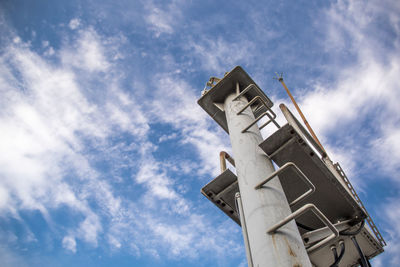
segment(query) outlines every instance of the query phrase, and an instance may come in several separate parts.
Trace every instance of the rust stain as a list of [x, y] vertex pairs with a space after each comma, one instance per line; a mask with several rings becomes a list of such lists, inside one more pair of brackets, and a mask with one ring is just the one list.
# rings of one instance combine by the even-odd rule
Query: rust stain
[[[285, 241], [288, 248], [288, 251], [291, 256], [295, 258], [298, 256], [295, 253], [292, 249], [288, 241], [287, 241], [286, 237], [283, 237], [283, 238]], [[272, 234], [271, 236], [273, 245], [275, 250], [277, 250], [276, 240], [275, 238], [275, 234]], [[302, 267], [302, 265], [298, 263], [296, 263], [292, 266], [295, 267]]]
[[297, 257], [297, 256], [293, 250], [292, 249], [289, 243], [286, 238], [285, 236], [284, 239], [287, 245], [289, 254], [293, 257]]
[[275, 250], [277, 250], [276, 242], [274, 233], [271, 237], [272, 237], [272, 239], [273, 245]]
[[296, 257], [296, 255], [291, 248], [290, 246], [289, 249], [289, 254], [294, 257]]

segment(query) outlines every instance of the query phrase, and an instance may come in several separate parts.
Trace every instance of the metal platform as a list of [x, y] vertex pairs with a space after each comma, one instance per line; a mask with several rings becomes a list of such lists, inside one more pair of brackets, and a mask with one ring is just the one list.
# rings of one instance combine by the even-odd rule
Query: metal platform
[[222, 173], [201, 189], [201, 193], [209, 199], [213, 203], [219, 208], [227, 215], [239, 225], [240, 225], [240, 221], [235, 203], [235, 195], [239, 190], [237, 180], [237, 176], [228, 169], [227, 169]]
[[[297, 165], [302, 172], [309, 178], [316, 188], [315, 192], [306, 201], [313, 204], [318, 207], [325, 216], [333, 223], [349, 219], [353, 219], [355, 223], [365, 219], [367, 215], [354, 198], [345, 186], [342, 179], [338, 179], [336, 175], [330, 170], [317, 154], [315, 149], [306, 140], [308, 133], [301, 131], [299, 127], [291, 122], [289, 122], [266, 139], [260, 145], [264, 152], [279, 166], [281, 166], [288, 162], [292, 162]], [[298, 180], [284, 178], [280, 174], [280, 180], [285, 193], [288, 199], [292, 198], [299, 195], [306, 190], [304, 183]], [[313, 216], [303, 216], [297, 220], [303, 224], [316, 229], [324, 226]]]
[[[271, 101], [245, 71], [239, 66], [237, 66], [208, 91], [198, 100], [198, 104], [229, 134], [225, 113], [221, 105], [229, 94], [235, 92], [237, 81], [239, 84], [239, 88], [243, 91], [247, 89], [248, 90], [244, 95], [249, 101], [258, 96], [260, 96], [270, 109], [274, 105]], [[269, 110], [265, 107], [260, 107], [256, 103], [251, 107], [255, 109], [254, 115], [256, 117]]]

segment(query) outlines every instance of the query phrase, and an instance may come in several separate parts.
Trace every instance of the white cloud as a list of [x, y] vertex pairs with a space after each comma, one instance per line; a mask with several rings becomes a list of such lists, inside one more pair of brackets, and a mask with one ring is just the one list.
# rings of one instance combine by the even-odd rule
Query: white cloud
[[79, 19], [77, 18], [75, 18], [71, 20], [68, 25], [71, 30], [73, 30], [77, 29], [80, 25], [81, 24]]
[[197, 36], [196, 39], [189, 42], [187, 46], [188, 50], [193, 52], [199, 60], [203, 69], [215, 72], [215, 75], [224, 71], [230, 71], [231, 67], [237, 65], [244, 65], [251, 62], [254, 58], [253, 57], [254, 44], [248, 40], [241, 40], [240, 38], [235, 42], [225, 40], [220, 37], [213, 39], [199, 39]]
[[99, 233], [102, 229], [100, 221], [97, 215], [92, 213], [92, 214], [88, 215], [82, 223], [81, 223], [79, 228], [77, 232], [83, 239], [84, 240], [89, 243], [96, 247], [97, 247], [98, 243], [98, 235]]
[[166, 6], [157, 5], [151, 1], [147, 1], [145, 5], [145, 10], [148, 12], [145, 16], [145, 21], [149, 24], [150, 28], [155, 34], [156, 37], [158, 37], [162, 34], [170, 34], [174, 33], [174, 29], [179, 20], [181, 16], [180, 8], [183, 3], [182, 1], [173, 1], [165, 5]]
[[[194, 95], [191, 86], [183, 80], [175, 75], [175, 74], [159, 74], [156, 78], [158, 82], [153, 85], [157, 88], [154, 94], [152, 115], [156, 118], [157, 121], [171, 125], [175, 130], [180, 132], [182, 137], [178, 142], [185, 145], [189, 144], [193, 146], [196, 150], [200, 159], [199, 163], [202, 167], [196, 170], [201, 174], [210, 173], [217, 174], [219, 167], [219, 162], [218, 157], [219, 151], [224, 150], [228, 147], [229, 138], [223, 131], [218, 129], [216, 125], [200, 107], [197, 103], [197, 99], [200, 97], [200, 90], [197, 90], [199, 95]], [[166, 109], [171, 112], [165, 112]]]
[[[228, 140], [222, 138], [222, 131], [216, 132], [207, 116], [196, 104], [197, 97], [186, 82], [176, 77], [179, 73], [154, 75], [162, 81], [157, 83], [154, 98], [144, 104], [138, 101], [128, 92], [120, 90], [118, 79], [111, 74], [119, 71], [113, 63], [109, 51], [114, 45], [110, 39], [106, 40], [92, 29], [78, 29], [70, 40], [66, 40], [55, 52], [52, 62], [32, 51], [28, 45], [19, 43], [6, 47], [0, 58], [0, 82], [2, 82], [0, 104], [4, 107], [0, 113], [0, 148], [9, 153], [0, 157], [0, 191], [0, 207], [6, 217], [9, 211], [17, 214], [23, 210], [40, 210], [51, 228], [67, 233], [60, 241], [64, 249], [76, 253], [81, 241], [93, 247], [102, 246], [105, 240], [114, 249], [126, 249], [137, 257], [145, 253], [159, 257], [165, 254], [175, 257], [197, 257], [205, 251], [233, 256], [243, 249], [237, 242], [232, 241], [231, 232], [240, 239], [238, 228], [228, 219], [217, 228], [200, 215], [189, 215], [195, 211], [200, 213], [204, 211], [185, 196], [190, 186], [187, 182], [196, 171], [204, 173], [218, 171], [218, 149]], [[149, 121], [155, 124], [169, 124], [178, 136], [185, 136], [179, 145], [192, 145], [200, 154], [198, 163], [188, 158], [178, 164], [173, 159], [157, 159], [157, 146], [149, 141], [147, 136], [152, 130]], [[124, 171], [128, 168], [134, 168], [130, 196], [116, 195], [118, 189], [113, 183], [127, 182], [125, 177], [106, 177], [95, 166], [103, 156], [110, 165], [115, 164]], [[55, 225], [52, 211], [66, 206], [73, 215], [71, 225]], [[113, 138], [118, 139], [125, 134], [133, 141], [115, 144]], [[178, 181], [173, 175], [177, 173], [186, 181]], [[104, 70], [112, 70], [103, 74]]]
[[42, 41], [42, 47], [44, 48], [48, 47], [50, 43], [48, 42], [50, 41], [44, 40], [46, 41]]
[[72, 236], [65, 236], [62, 241], [62, 245], [64, 249], [69, 250], [74, 253], [76, 253], [76, 241], [74, 237]]
[[[63, 65], [52, 64], [32, 51], [24, 44], [18, 43], [5, 48], [0, 58], [2, 65], [0, 69], [0, 78], [2, 82], [0, 102], [3, 108], [0, 114], [0, 124], [3, 129], [0, 133], [0, 148], [5, 151], [0, 158], [0, 206], [4, 217], [11, 212], [17, 219], [19, 210], [40, 210], [50, 227], [55, 227], [51, 211], [65, 205], [80, 216], [74, 227], [67, 230], [87, 243], [97, 246], [99, 235], [104, 230], [99, 215], [105, 216], [105, 222], [120, 216], [121, 200], [114, 196], [113, 189], [90, 164], [91, 156], [84, 152], [93, 144], [100, 149], [118, 128], [118, 133], [125, 131], [139, 140], [144, 136], [149, 128], [145, 117], [141, 115], [136, 104], [120, 91], [115, 83], [101, 101], [104, 105], [94, 102], [87, 93], [87, 89], [80, 86], [81, 79], [72, 67], [78, 62], [65, 60]], [[108, 62], [98, 41], [99, 37], [91, 29], [80, 33], [77, 43], [94, 42], [91, 46], [100, 47], [93, 58], [85, 59], [86, 49], [76, 51], [73, 57], [84, 59], [84, 64], [89, 71], [102, 69], [92, 62]], [[63, 239], [63, 246], [72, 251], [76, 252], [75, 241], [68, 237]], [[60, 51], [63, 56], [72, 51], [71, 45], [65, 44]], [[88, 200], [94, 201], [100, 206], [98, 210], [88, 204]], [[86, 144], [90, 140], [91, 144]]]
[[387, 240], [387, 246], [385, 249], [384, 259], [382, 256], [377, 258], [377, 262], [372, 262], [378, 266], [396, 266], [400, 259], [398, 252], [400, 249], [400, 245], [397, 241], [400, 237], [400, 228], [399, 224], [400, 216], [400, 209], [398, 203], [399, 199], [390, 199], [388, 202], [381, 206], [382, 208], [379, 213], [380, 216], [384, 216], [384, 218], [388, 218], [385, 221], [385, 230], [388, 234], [389, 240]]
[[118, 241], [118, 239], [111, 235], [108, 235], [108, 240], [110, 244], [113, 244], [111, 245], [118, 249], [121, 248], [122, 244]]
[[21, 38], [17, 36], [17, 37], [14, 38], [13, 41], [16, 45], [17, 44], [21, 43]]
[[168, 135], [164, 134], [160, 137], [158, 141], [159, 143], [164, 142], [170, 140], [176, 139], [177, 137], [177, 133], [173, 133]]
[[8, 201], [9, 203], [9, 194], [7, 190], [2, 186], [0, 186], [0, 210], [5, 209], [7, 206]]
[[53, 47], [49, 47], [45, 52], [44, 55], [47, 56], [51, 56], [55, 54], [55, 51]]
[[[194, 204], [182, 195], [186, 189], [175, 182], [169, 172], [192, 172], [193, 163], [189, 161], [171, 168], [167, 162], [158, 162], [153, 155], [157, 147], [146, 139], [149, 129], [148, 116], [155, 116], [158, 123], [168, 123], [191, 136], [183, 142], [189, 142], [203, 152], [201, 158], [206, 160], [203, 172], [216, 168], [218, 160], [214, 145], [219, 146], [220, 139], [217, 135], [203, 128], [209, 125], [205, 115], [193, 114], [193, 108], [198, 109], [195, 96], [188, 92], [186, 97], [187, 84], [180, 79], [177, 84], [170, 76], [162, 77], [163, 86], [156, 91], [157, 97], [146, 116], [141, 109], [149, 106], [141, 106], [132, 96], [118, 88], [118, 83], [108, 76], [104, 95], [95, 95], [95, 102], [91, 97], [89, 88], [83, 88], [80, 84], [82, 77], [78, 74], [82, 68], [89, 72], [98, 70], [85, 62], [78, 69], [76, 60], [84, 57], [85, 50], [78, 50], [74, 58], [66, 59], [66, 55], [90, 36], [96, 36], [92, 41], [103, 50], [99, 36], [89, 29], [88, 33], [78, 32], [79, 38], [76, 42], [60, 49], [63, 66], [51, 64], [24, 45], [8, 47], [1, 59], [4, 63], [0, 70], [0, 78], [4, 85], [0, 90], [2, 97], [0, 103], [5, 107], [0, 114], [0, 124], [4, 130], [0, 133], [0, 147], [9, 153], [0, 157], [1, 174], [0, 189], [4, 191], [0, 200], [1, 208], [18, 213], [21, 208], [41, 211], [50, 226], [58, 228], [54, 225], [51, 211], [65, 205], [80, 217], [72, 226], [67, 228], [67, 234], [62, 240], [62, 247], [76, 254], [78, 239], [96, 248], [105, 235], [109, 245], [116, 249], [129, 249], [134, 256], [143, 253], [160, 253], [159, 248], [176, 257], [188, 256], [197, 257], [201, 251], [218, 248], [228, 234], [223, 234], [206, 247], [203, 235], [213, 231], [212, 225], [202, 226], [200, 222], [190, 217], [190, 209], [195, 209]], [[115, 196], [113, 187], [91, 165], [92, 155], [85, 151], [97, 148], [110, 157], [116, 157], [125, 150], [135, 150], [139, 157], [135, 158], [134, 165], [139, 167], [135, 180], [139, 186], [144, 186], [145, 190], [133, 198], [137, 203]], [[117, 133], [129, 133], [135, 140], [130, 147], [122, 145], [108, 147], [107, 140]], [[197, 242], [194, 251], [186, 242]], [[179, 105], [182, 109], [171, 112], [163, 112], [168, 109], [172, 110]], [[173, 240], [186, 240], [185, 247]], [[107, 62], [107, 57], [103, 54], [98, 58]], [[210, 159], [207, 153], [216, 154], [215, 159]], [[12, 71], [16, 69], [20, 74], [19, 78]], [[198, 229], [196, 233], [189, 234], [194, 228]]]
[[171, 22], [172, 16], [170, 15], [166, 12], [159, 9], [160, 8], [152, 7], [146, 19], [147, 23], [149, 23], [152, 27], [152, 28], [156, 33], [157, 38], [161, 33], [166, 33], [170, 34], [173, 33], [172, 20]]
[[103, 72], [107, 70], [110, 64], [106, 58], [104, 48], [101, 43], [100, 38], [94, 30], [90, 29], [88, 30], [80, 31], [80, 35], [78, 39], [76, 44], [72, 47], [68, 49], [63, 50], [61, 55], [63, 63], [68, 66], [72, 66], [89, 72]]

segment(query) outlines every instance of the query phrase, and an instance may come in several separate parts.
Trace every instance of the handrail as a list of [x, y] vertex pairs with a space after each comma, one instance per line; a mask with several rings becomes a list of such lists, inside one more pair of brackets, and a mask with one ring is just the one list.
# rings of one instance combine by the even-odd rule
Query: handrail
[[226, 162], [227, 161], [233, 166], [235, 167], [235, 162], [233, 158], [226, 152], [225, 151], [221, 151], [220, 154], [220, 165], [221, 173], [223, 172], [227, 169]]
[[304, 138], [302, 139], [308, 140], [316, 150], [320, 153], [323, 158], [327, 157], [325, 150], [321, 148], [318, 144], [310, 135], [297, 119], [286, 106], [283, 103], [279, 105], [279, 106], [282, 112], [289, 124], [290, 125]]
[[327, 155], [326, 151], [317, 137], [315, 133], [306, 119], [300, 108], [292, 95], [288, 88], [284, 82], [282, 75], [279, 77], [278, 75], [278, 81], [281, 82], [282, 85], [286, 91], [293, 103], [296, 109], [300, 115], [304, 123], [312, 136], [314, 140], [322, 150], [325, 154], [327, 157]]

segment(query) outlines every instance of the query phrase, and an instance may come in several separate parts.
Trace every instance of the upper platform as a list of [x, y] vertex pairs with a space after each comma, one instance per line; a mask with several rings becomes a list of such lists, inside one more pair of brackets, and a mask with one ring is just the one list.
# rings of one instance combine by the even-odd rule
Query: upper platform
[[[289, 162], [293, 163], [306, 175], [316, 188], [316, 190], [306, 201], [317, 206], [331, 222], [335, 223], [339, 221], [352, 219], [355, 224], [367, 217], [366, 213], [348, 189], [343, 180], [336, 171], [329, 168], [329, 161], [324, 161], [324, 157], [317, 155], [325, 153], [315, 142], [305, 129], [301, 125], [289, 110], [282, 103], [280, 107], [288, 123], [272, 134], [260, 144], [261, 149], [280, 167]], [[282, 186], [288, 199], [292, 199], [299, 195], [307, 189], [301, 180], [291, 178], [293, 175], [288, 174], [288, 178], [279, 175]], [[298, 219], [299, 222], [313, 228], [317, 229], [323, 226], [319, 220], [313, 216], [304, 216]]]
[[[253, 86], [244, 95], [249, 101], [259, 95], [265, 102], [270, 109], [274, 105], [265, 94], [252, 79], [240, 66], [237, 66], [226, 75], [215, 85], [209, 90], [198, 100], [198, 104], [229, 134], [225, 113], [223, 109], [223, 104], [227, 96], [236, 92], [236, 84], [239, 83], [239, 90], [240, 92], [251, 86]], [[256, 117], [262, 113], [267, 111], [266, 107], [256, 108], [255, 115]]]

